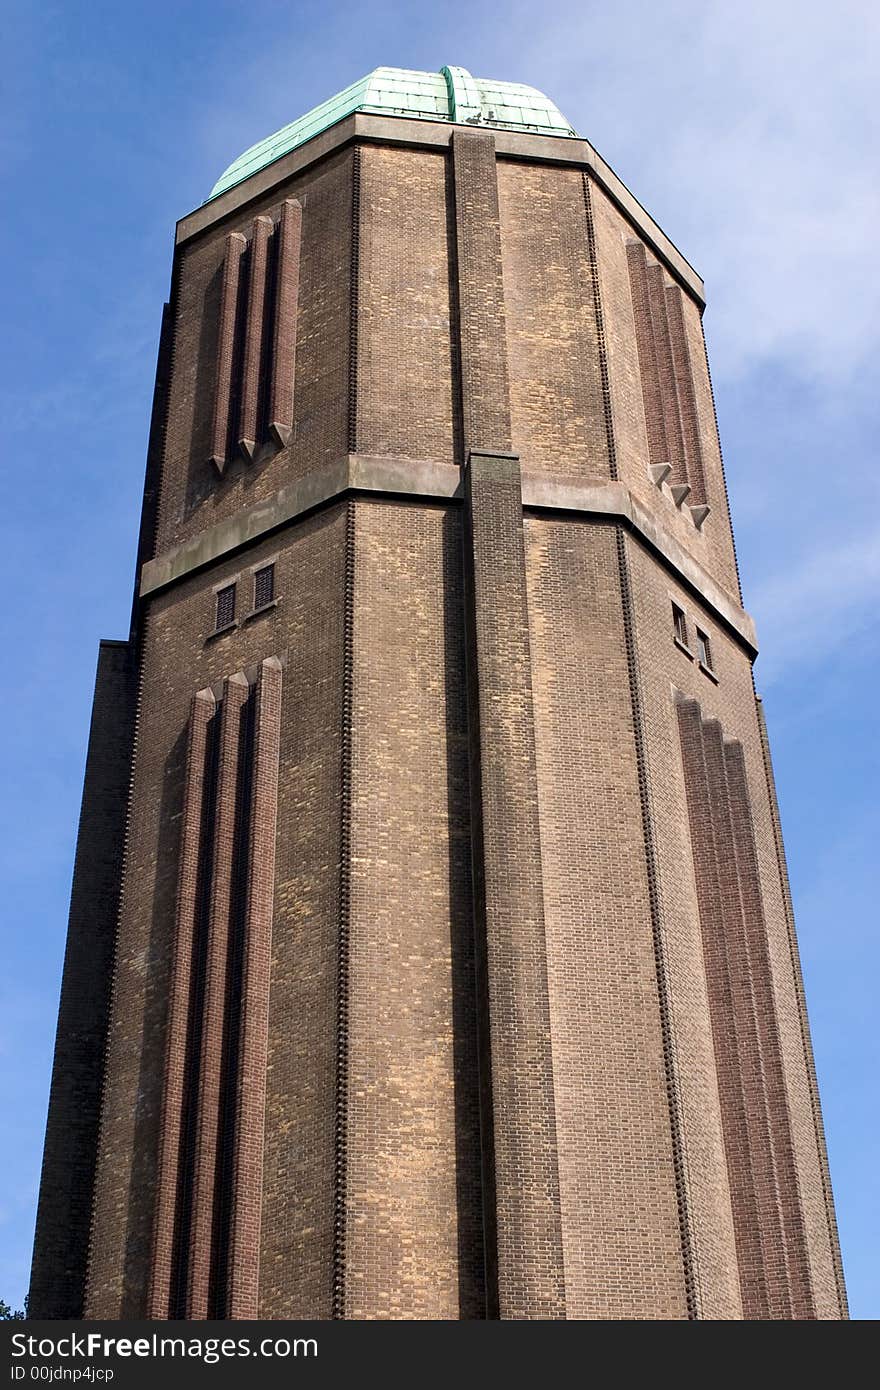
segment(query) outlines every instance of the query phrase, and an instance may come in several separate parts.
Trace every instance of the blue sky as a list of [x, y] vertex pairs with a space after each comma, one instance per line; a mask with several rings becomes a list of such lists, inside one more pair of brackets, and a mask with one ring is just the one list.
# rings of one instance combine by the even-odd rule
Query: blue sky
[[853, 1317], [880, 1316], [878, 1164], [878, 787], [877, 682], [880, 675], [880, 473], [876, 459], [880, 310], [877, 269], [880, 11], [874, 0], [840, 0], [832, 7], [777, 0], [700, 0], [470, 4], [222, 3], [7, 0], [4, 10], [5, 92], [0, 154], [6, 213], [0, 227], [6, 305], [0, 380], [5, 447], [0, 549], [8, 601], [0, 617], [5, 664], [0, 845], [4, 969], [0, 981], [0, 1298], [19, 1303], [26, 1290], [83, 763], [98, 639], [126, 635], [159, 317], [168, 286], [174, 221], [203, 200], [220, 171], [242, 150], [379, 64], [438, 70], [445, 62], [542, 88], [610, 162], [707, 280], [706, 323], [745, 594], [764, 651], [755, 670], [770, 725]]

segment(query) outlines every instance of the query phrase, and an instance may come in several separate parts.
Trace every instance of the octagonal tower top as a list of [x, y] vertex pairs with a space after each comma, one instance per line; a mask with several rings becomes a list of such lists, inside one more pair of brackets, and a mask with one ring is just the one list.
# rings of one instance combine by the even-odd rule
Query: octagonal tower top
[[437, 74], [389, 67], [378, 68], [285, 127], [246, 150], [224, 172], [211, 190], [209, 201], [353, 113], [363, 111], [400, 117], [511, 129], [545, 135], [576, 137], [576, 133], [554, 103], [539, 91], [523, 84], [474, 78], [462, 67], [446, 66]]

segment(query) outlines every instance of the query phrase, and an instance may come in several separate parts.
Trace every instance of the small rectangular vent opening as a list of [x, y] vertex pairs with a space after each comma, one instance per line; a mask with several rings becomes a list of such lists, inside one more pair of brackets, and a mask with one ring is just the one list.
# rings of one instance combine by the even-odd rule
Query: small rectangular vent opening
[[674, 636], [679, 643], [687, 649], [688, 644], [687, 623], [684, 610], [673, 602], [672, 608]]
[[270, 564], [256, 571], [254, 575], [254, 594], [253, 607], [257, 610], [270, 604], [274, 599], [274, 564]]
[[215, 630], [220, 630], [231, 625], [235, 619], [236, 597], [236, 584], [231, 584], [217, 591], [216, 598], [216, 609]]

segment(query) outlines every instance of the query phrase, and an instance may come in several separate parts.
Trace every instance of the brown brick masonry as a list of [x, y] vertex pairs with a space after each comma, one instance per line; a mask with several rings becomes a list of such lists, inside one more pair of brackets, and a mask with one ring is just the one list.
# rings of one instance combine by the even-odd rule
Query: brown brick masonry
[[716, 824], [706, 766], [701, 715], [695, 702], [678, 701], [677, 709], [691, 823], [694, 866], [701, 911], [700, 915], [723, 1123], [744, 1313], [749, 1319], [769, 1316], [757, 1198], [755, 1189], [748, 1122], [746, 1086], [737, 1039], [734, 965], [728, 958], [736, 948], [724, 929], [724, 911], [721, 881], [723, 849], [716, 841]]
[[463, 433], [466, 453], [464, 539], [476, 979], [480, 1061], [482, 1170], [487, 1314], [504, 1318], [565, 1317], [565, 1298], [543, 902], [523, 533], [521, 476], [518, 460], [509, 455], [511, 424], [497, 178], [493, 137], [484, 133], [456, 130], [453, 141]]
[[302, 219], [301, 204], [289, 198], [282, 205], [277, 228], [269, 216], [257, 216], [252, 223], [250, 242], [240, 233], [230, 233], [226, 240], [221, 289], [213, 397], [211, 460], [221, 474], [236, 452], [249, 462], [256, 457], [266, 433], [275, 450], [287, 446], [294, 422], [294, 385]]
[[767, 1316], [784, 1317], [792, 1316], [785, 1265], [785, 1247], [772, 1145], [770, 1112], [764, 1081], [755, 975], [743, 913], [743, 886], [736, 859], [732, 813], [726, 777], [723, 740], [719, 723], [709, 720], [703, 730], [704, 759], [715, 830], [721, 891], [721, 917], [710, 923], [710, 929], [724, 933], [731, 973], [735, 1033], [738, 1043], [740, 1070], [746, 1105], [747, 1141], [750, 1149], [758, 1223], [762, 1248], [762, 1271], [768, 1290]]
[[217, 363], [215, 371], [211, 460], [221, 474], [226, 467], [234, 377], [236, 326], [238, 314], [242, 260], [247, 246], [246, 238], [239, 233], [230, 233], [226, 239], [222, 281]]
[[277, 255], [276, 287], [269, 401], [269, 430], [279, 448], [287, 446], [293, 426], [294, 411], [296, 339], [302, 226], [302, 209], [299, 201], [287, 199], [282, 206], [280, 223], [276, 236], [279, 240]]
[[718, 721], [704, 721], [698, 703], [679, 698], [677, 706], [715, 1045], [744, 1310], [748, 1318], [813, 1318], [815, 1314], [775, 1012], [750, 809], [741, 745], [724, 739]]
[[[177, 225], [176, 245], [180, 247], [195, 239], [241, 208], [258, 199], [266, 201], [298, 175], [327, 160], [334, 151], [343, 150], [353, 142], [408, 149], [446, 151], [460, 128], [443, 121], [399, 119], [361, 111], [344, 120], [322, 134], [181, 219]], [[499, 129], [493, 132], [499, 157], [528, 161], [538, 159], [550, 166], [582, 168], [625, 217], [630, 227], [645, 240], [701, 307], [705, 303], [703, 280], [587, 141], [548, 137]]]
[[228, 1317], [255, 1319], [259, 1312], [259, 1271], [268, 1029], [281, 707], [282, 669], [276, 657], [264, 660], [253, 696], [253, 739], [247, 858], [247, 868], [237, 1077], [230, 1082], [237, 1093], [231, 1178], [231, 1210], [226, 1279]]
[[[191, 573], [346, 493], [358, 492], [446, 499], [462, 497], [461, 470], [445, 464], [385, 456], [348, 455], [329, 469], [282, 490], [274, 497], [241, 512], [238, 517], [205, 530], [192, 541], [176, 547], [143, 567], [140, 590], [143, 597], [180, 580]], [[720, 621], [736, 632], [750, 654], [758, 653], [752, 620], [711, 575], [664, 527], [657, 525], [651, 513], [620, 482], [589, 486], [522, 473], [523, 505], [528, 510], [579, 511], [586, 515], [614, 516], [641, 537], [684, 582], [696, 588]]]
[[647, 264], [644, 247], [640, 242], [630, 241], [626, 247], [632, 300], [650, 463], [654, 465], [671, 462], [669, 445], [667, 439], [659, 375], [658, 354], [647, 277]]
[[631, 572], [625, 535], [619, 527], [615, 529], [622, 614], [633, 721], [644, 849], [658, 994], [664, 1068], [681, 1247], [683, 1277], [688, 1317], [693, 1320], [701, 1315], [703, 1299], [699, 1276], [687, 1157], [687, 1135], [679, 1070], [672, 984], [659, 893], [657, 855], [643, 709], [643, 695], [636, 636]]
[[336, 941], [336, 960], [333, 1134], [334, 1138], [332, 1264], [330, 1274], [332, 1289], [332, 1315], [334, 1319], [344, 1319], [346, 1310], [346, 1278], [348, 1191], [349, 996], [350, 992], [351, 870], [353, 667], [355, 513], [353, 503], [348, 501], [345, 511], [344, 559], [342, 605], [342, 687], [340, 743], [341, 747], [340, 770], [341, 793], [340, 803], [338, 903], [338, 925]]
[[582, 179], [587, 239], [599, 361], [605, 440], [609, 477], [616, 482], [618, 478], [618, 470], [613, 425], [613, 415], [608, 360], [608, 350], [605, 326], [605, 314], [602, 302], [592, 189], [589, 176], [584, 172]]
[[125, 820], [133, 736], [135, 676], [129, 643], [102, 642], [99, 654], [75, 862], [42, 1173], [29, 1306], [32, 1317], [80, 1318], [84, 1308], [86, 1265], [99, 1137], [99, 1123]]
[[[768, 1118], [768, 1129], [779, 1200], [784, 1268], [791, 1317], [805, 1320], [816, 1316], [791, 1130], [787, 1092], [784, 1077], [753, 824], [742, 744], [732, 739], [722, 744], [730, 810], [733, 849], [740, 886], [740, 897], [756, 1018]], [[765, 1267], [771, 1271], [774, 1265], [768, 1254]]]
[[[673, 362], [671, 338], [666, 308], [662, 267], [656, 263], [648, 263], [646, 270], [649, 307], [651, 315], [659, 392], [667, 451], [667, 460], [672, 466], [670, 481], [674, 484], [684, 484], [688, 482], [685, 459], [683, 435], [678, 403], [678, 394]], [[645, 248], [639, 247], [643, 257]]]
[[273, 227], [271, 219], [260, 215], [255, 219], [250, 243], [246, 323], [239, 406], [238, 447], [246, 458], [252, 459], [256, 450], [259, 427], [259, 404], [267, 293], [269, 242]]
[[626, 248], [650, 461], [652, 465], [667, 463], [671, 466], [669, 484], [690, 486], [689, 503], [700, 505], [708, 502], [692, 367], [684, 322], [682, 292], [677, 284], [665, 285], [662, 265], [648, 262], [644, 245], [639, 241], [630, 240]]
[[494, 140], [490, 134], [456, 129], [453, 139], [462, 394], [465, 458], [472, 451], [510, 450], [511, 429], [497, 182]]
[[494, 1205], [495, 1251], [487, 1250], [487, 1275], [497, 1269], [497, 1316], [504, 1318], [564, 1318], [565, 1300], [539, 828], [519, 464], [516, 458], [470, 454], [466, 480], [465, 571], [470, 637], [469, 708], [476, 950], [483, 1079], [484, 1204]]
[[358, 354], [360, 274], [360, 235], [362, 211], [361, 186], [362, 152], [356, 145], [351, 158], [351, 188], [350, 233], [347, 320], [348, 335], [347, 348], [347, 393], [345, 403], [345, 422], [348, 452], [356, 452], [358, 437]]
[[690, 504], [705, 504], [708, 500], [702, 458], [699, 424], [697, 415], [693, 374], [683, 316], [682, 292], [677, 284], [666, 285], [664, 294], [672, 357], [677, 400], [681, 421], [686, 479], [692, 488], [688, 500]]
[[215, 716], [215, 698], [209, 689], [193, 696], [188, 733], [187, 766], [181, 834], [174, 949], [168, 1015], [160, 1144], [157, 1168], [156, 1206], [148, 1316], [159, 1320], [171, 1316], [174, 1274], [179, 1255], [178, 1204], [186, 1163], [184, 1117], [187, 1077], [190, 1067], [190, 1018], [196, 945], [201, 922], [200, 895], [203, 890], [203, 823], [210, 798], [208, 773], [211, 723]]
[[173, 962], [166, 1043], [149, 1306], [153, 1318], [226, 1316], [252, 1319], [258, 1315], [263, 1144], [280, 721], [281, 665], [272, 657], [262, 663], [253, 686], [242, 672], [226, 679], [218, 712], [212, 690], [202, 690], [193, 699], [189, 725]]
[[202, 1320], [210, 1315], [213, 1286], [214, 1214], [221, 1157], [223, 1050], [227, 1027], [229, 958], [235, 858], [239, 768], [244, 709], [249, 689], [242, 673], [225, 679], [221, 706], [209, 908], [198, 1073], [190, 1224], [189, 1229], [186, 1316]]

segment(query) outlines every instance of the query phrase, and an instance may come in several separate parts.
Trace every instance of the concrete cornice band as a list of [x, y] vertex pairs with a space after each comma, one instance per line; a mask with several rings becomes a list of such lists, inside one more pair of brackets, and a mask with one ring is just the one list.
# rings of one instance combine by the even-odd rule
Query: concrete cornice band
[[[455, 465], [396, 457], [352, 454], [343, 457], [330, 467], [287, 486], [271, 496], [212, 526], [143, 565], [139, 591], [142, 599], [179, 581], [198, 570], [288, 524], [319, 507], [353, 492], [452, 501], [462, 500], [462, 473]], [[522, 507], [529, 512], [547, 511], [608, 519], [626, 525], [682, 583], [691, 589], [738, 640], [753, 659], [758, 654], [755, 627], [749, 615], [668, 532], [658, 525], [622, 483], [582, 484], [524, 472], [522, 479]]]
[[[275, 187], [355, 140], [418, 147], [446, 149], [459, 125], [414, 118], [380, 116], [368, 113], [354, 113], [184, 217], [177, 223], [176, 244], [181, 245]], [[705, 293], [702, 279], [596, 150], [584, 139], [549, 136], [492, 128], [497, 156], [587, 169], [685, 290], [704, 308]]]

